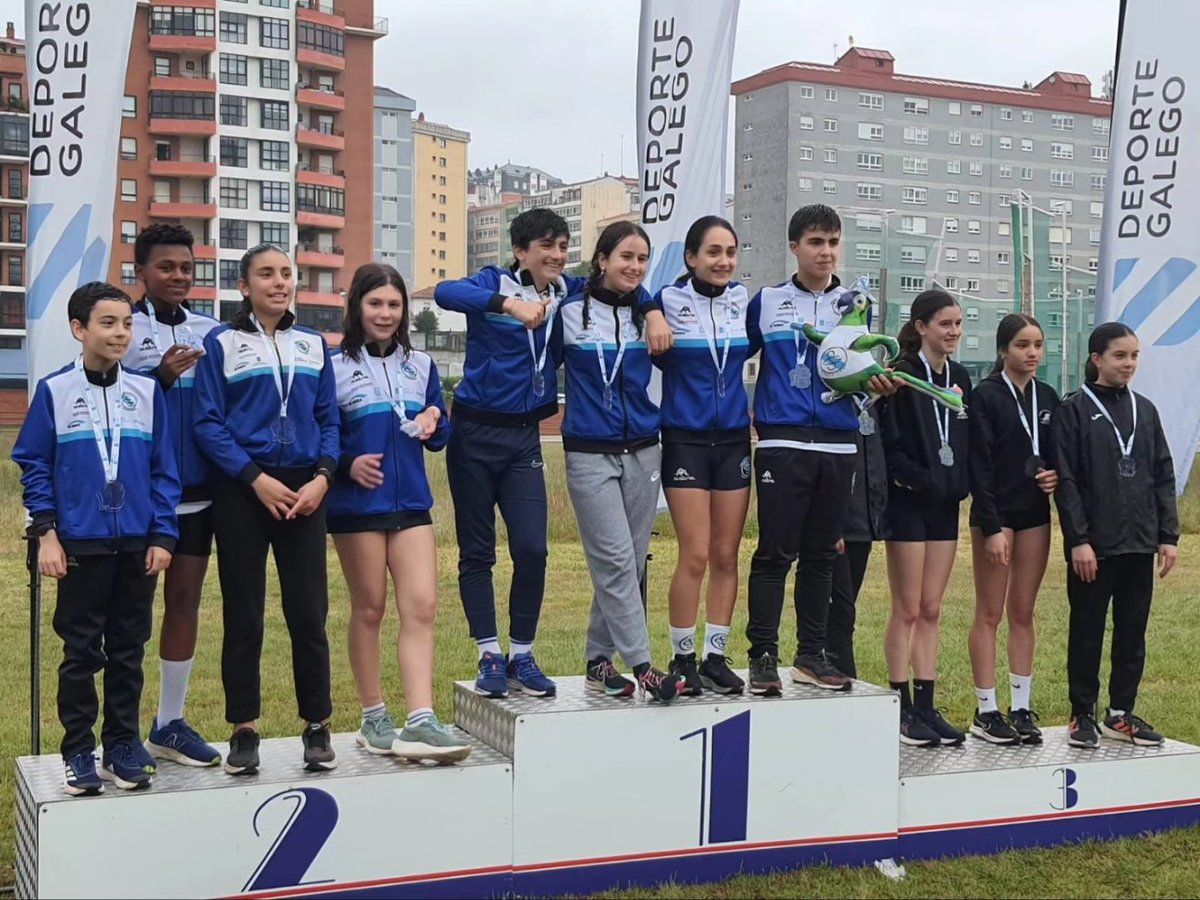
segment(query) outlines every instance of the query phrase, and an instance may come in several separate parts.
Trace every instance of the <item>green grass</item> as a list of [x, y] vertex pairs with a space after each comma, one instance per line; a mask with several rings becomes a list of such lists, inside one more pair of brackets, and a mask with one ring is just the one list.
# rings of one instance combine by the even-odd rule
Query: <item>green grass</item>
[[[970, 896], [1159, 897], [1200, 895], [1200, 828], [1140, 839], [912, 865], [906, 882], [891, 883], [873, 871], [815, 868], [797, 873], [740, 878], [711, 887], [677, 887], [610, 895], [634, 897], [881, 897]], [[13, 757], [28, 753], [28, 603], [17, 468], [8, 460], [13, 434], [0, 434], [0, 664], [10, 683], [0, 727], [0, 789], [8, 799], [0, 805], [0, 885], [13, 883]], [[1200, 685], [1200, 602], [1200, 564], [1185, 545], [1178, 571], [1158, 587], [1148, 635], [1149, 654], [1138, 711], [1172, 737], [1200, 744], [1200, 719], [1190, 716]], [[539, 659], [550, 674], [579, 672], [591, 586], [565, 487], [563, 458], [559, 445], [544, 447], [551, 508], [550, 572], [538, 646]], [[452, 517], [441, 454], [429, 458], [439, 550], [439, 596], [442, 604], [437, 637], [436, 711], [446, 719], [452, 716], [451, 682], [473, 676], [475, 657], [458, 601]], [[1039, 604], [1035, 699], [1044, 724], [1061, 724], [1068, 716], [1065, 670], [1066, 604], [1061, 546], [1056, 543]], [[966, 722], [974, 706], [965, 637], [974, 611], [968, 554], [961, 554], [945, 602], [938, 702], [954, 721]], [[201, 642], [188, 703], [188, 718], [215, 740], [227, 737], [219, 675], [220, 605], [214, 562], [202, 606]], [[286, 631], [278, 603], [278, 586], [272, 572], [264, 654], [264, 735], [277, 736], [298, 734]], [[886, 680], [881, 645], [888, 604], [882, 548], [877, 546], [859, 604], [858, 658], [861, 677], [876, 684]], [[346, 732], [358, 727], [358, 708], [345, 651], [348, 600], [331, 547], [329, 635], [333, 649], [334, 728]], [[670, 653], [664, 596], [676, 554], [669, 517], [659, 517], [650, 574], [652, 633], [656, 658], [665, 661]], [[44, 752], [54, 752], [61, 733], [54, 709], [54, 683], [60, 648], [49, 626], [55, 593], [50, 586], [43, 601], [41, 720]], [[755, 531], [752, 510], [742, 551], [743, 577], [734, 628], [734, 657], [744, 659], [745, 579]], [[157, 705], [157, 631], [147, 651], [144, 723]], [[394, 659], [385, 654], [385, 689], [394, 711], [404, 708]], [[1186, 531], [1200, 531], [1200, 498], [1192, 491], [1181, 507]], [[504, 597], [511, 569], [502, 551], [496, 573], [497, 594]], [[395, 636], [395, 617], [391, 617], [386, 634]], [[785, 615], [784, 634], [793, 627]]]

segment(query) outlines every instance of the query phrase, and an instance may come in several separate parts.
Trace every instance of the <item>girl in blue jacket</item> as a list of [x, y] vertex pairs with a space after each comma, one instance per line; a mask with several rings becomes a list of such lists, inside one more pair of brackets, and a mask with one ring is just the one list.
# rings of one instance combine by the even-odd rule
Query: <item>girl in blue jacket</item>
[[[439, 376], [431, 356], [410, 346], [407, 288], [393, 266], [369, 263], [356, 270], [348, 295], [342, 345], [332, 356], [341, 426], [341, 456], [329, 499], [328, 523], [350, 593], [349, 654], [364, 714], [356, 742], [370, 753], [415, 759], [460, 760], [470, 754], [470, 747], [439, 722], [433, 710], [434, 625], [436, 602], [436, 547], [430, 510], [433, 502], [425, 471], [423, 450], [442, 450], [449, 435]], [[396, 648], [409, 711], [403, 730], [398, 733], [383, 700], [380, 675], [380, 624], [386, 610], [389, 572], [395, 585], [397, 606], [402, 622]]]

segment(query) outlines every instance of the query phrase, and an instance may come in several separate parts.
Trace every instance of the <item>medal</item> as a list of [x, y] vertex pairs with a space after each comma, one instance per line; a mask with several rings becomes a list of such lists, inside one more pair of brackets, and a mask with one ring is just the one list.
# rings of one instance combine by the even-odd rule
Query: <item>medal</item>
[[870, 436], [874, 434], [876, 430], [876, 424], [874, 420], [871, 416], [868, 410], [864, 408], [860, 413], [858, 418], [859, 422], [859, 431], [862, 436]]
[[1030, 440], [1033, 454], [1026, 462], [1024, 470], [1027, 477], [1035, 478], [1039, 470], [1045, 468], [1045, 462], [1040, 455], [1040, 431], [1039, 424], [1037, 387], [1036, 380], [1031, 381], [1032, 407], [1032, 422], [1026, 414], [1018, 391], [1006, 372], [1001, 371], [1002, 378], [1016, 402], [1018, 414], [1023, 428]]
[[119, 480], [115, 480], [104, 485], [97, 494], [100, 511], [111, 512], [119, 512], [125, 504], [126, 492], [124, 484]]
[[104, 425], [92, 386], [88, 381], [83, 367], [82, 354], [75, 361], [75, 371], [80, 383], [91, 421], [94, 437], [104, 474], [105, 484], [96, 494], [100, 511], [115, 512], [123, 508], [125, 500], [125, 488], [118, 478], [122, 435], [123, 383], [122, 371], [118, 362], [115, 384], [117, 402], [113, 404], [110, 419], [109, 440], [106, 442]]
[[812, 381], [812, 374], [802, 360], [789, 372], [789, 380], [793, 388], [804, 390], [810, 388]]
[[1130, 398], [1132, 410], [1132, 427], [1128, 441], [1123, 439], [1113, 417], [1088, 386], [1084, 384], [1082, 391], [1089, 397], [1100, 412], [1112, 427], [1119, 447], [1121, 451], [1121, 457], [1118, 462], [1118, 474], [1124, 478], [1131, 478], [1136, 475], [1137, 467], [1133, 452], [1137, 423], [1137, 407], [1136, 396], [1130, 392]]
[[545, 380], [544, 373], [539, 369], [533, 374], [533, 391], [536, 397], [542, 397], [545, 393]]
[[[715, 337], [710, 335], [703, 322], [702, 317], [697, 316], [697, 326], [705, 340], [717, 374], [716, 387], [718, 397], [724, 398], [725, 394], [725, 370], [728, 362], [729, 350], [732, 338], [732, 318], [733, 312], [731, 303], [726, 297], [725, 308], [725, 325], [719, 330], [723, 337], [722, 352], [718, 356]], [[709, 298], [709, 310], [711, 315], [714, 298]]]
[[1130, 478], [1135, 476], [1137, 471], [1136, 461], [1131, 457], [1122, 457], [1118, 462], [1118, 472], [1121, 477]]
[[955, 461], [954, 454], [952, 447], [948, 444], [943, 443], [939, 450], [939, 462], [945, 467], [952, 467]]
[[[942, 408], [936, 401], [931, 400], [936, 424], [940, 440], [939, 459], [942, 466], [951, 468], [954, 464], [954, 453], [949, 441], [949, 430], [950, 412], [948, 408]], [[929, 383], [937, 386], [934, 380], [932, 369], [925, 355], [922, 350], [920, 357], [925, 367]], [[951, 384], [950, 363], [948, 358], [945, 363], [946, 367], [946, 388], [949, 389]]]
[[622, 325], [619, 308], [613, 307], [613, 334], [619, 345], [610, 375], [608, 368], [599, 323], [597, 325], [594, 344], [601, 377], [603, 396], [603, 402], [606, 409], [611, 409], [613, 405], [613, 385], [618, 375], [629, 341], [621, 341]]
[[726, 390], [725, 379], [723, 371], [718, 371], [717, 380], [717, 393], [719, 398], [724, 398], [726, 394]]
[[553, 286], [548, 286], [546, 291], [550, 294], [551, 301], [546, 319], [544, 323], [545, 331], [545, 341], [540, 355], [537, 353], [533, 329], [527, 329], [527, 335], [531, 358], [534, 368], [532, 384], [534, 394], [537, 398], [544, 396], [546, 389], [544, 370], [554, 320], [558, 307], [558, 303], [554, 295]]
[[250, 318], [263, 343], [267, 360], [271, 366], [274, 380], [280, 400], [280, 412], [278, 421], [273, 425], [271, 431], [272, 435], [281, 445], [294, 443], [295, 437], [295, 425], [287, 419], [288, 408], [296, 371], [294, 334], [291, 329], [287, 329], [288, 341], [287, 379], [286, 388], [283, 378], [283, 361], [277, 345], [266, 333], [256, 316], [252, 314]]
[[281, 416], [273, 425], [271, 431], [273, 438], [282, 445], [292, 444], [295, 440], [295, 424], [285, 416]]

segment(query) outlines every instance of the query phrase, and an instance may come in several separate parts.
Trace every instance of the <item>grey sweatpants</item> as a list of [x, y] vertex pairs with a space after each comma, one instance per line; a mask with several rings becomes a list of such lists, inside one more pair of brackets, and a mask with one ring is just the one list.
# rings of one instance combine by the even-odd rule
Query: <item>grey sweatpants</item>
[[633, 667], [651, 661], [648, 627], [640, 589], [659, 494], [660, 448], [656, 445], [629, 454], [565, 453], [568, 486], [594, 588], [586, 647], [587, 660], [602, 656], [612, 659], [618, 652], [626, 665]]

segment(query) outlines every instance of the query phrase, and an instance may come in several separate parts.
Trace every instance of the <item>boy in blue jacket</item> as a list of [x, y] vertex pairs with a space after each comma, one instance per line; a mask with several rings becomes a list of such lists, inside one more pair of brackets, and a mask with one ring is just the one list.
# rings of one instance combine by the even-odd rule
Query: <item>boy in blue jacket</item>
[[[40, 380], [12, 456], [23, 472], [24, 504], [32, 519], [30, 534], [39, 538], [38, 564], [40, 575], [60, 580], [52, 625], [64, 644], [64, 657], [59, 669], [57, 706], [64, 733], [61, 745], [67, 794], [88, 795], [103, 792], [102, 778], [125, 790], [148, 788], [156, 765], [140, 742], [138, 716], [143, 683], [143, 648], [150, 636], [157, 575], [168, 567], [178, 537], [175, 510], [182, 492], [169, 436], [165, 398], [155, 379], [120, 366], [132, 338], [133, 303], [126, 293], [107, 283], [93, 282], [76, 289], [67, 304], [72, 334], [84, 345], [77, 360]], [[94, 725], [99, 714], [94, 674], [104, 671], [103, 759], [100, 774], [96, 771]]]

